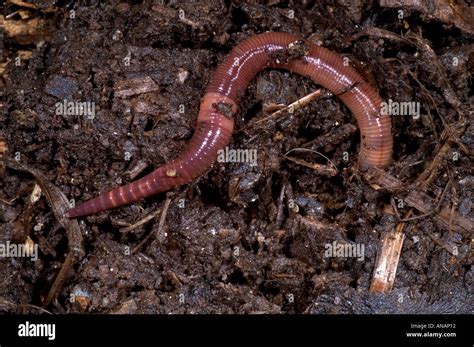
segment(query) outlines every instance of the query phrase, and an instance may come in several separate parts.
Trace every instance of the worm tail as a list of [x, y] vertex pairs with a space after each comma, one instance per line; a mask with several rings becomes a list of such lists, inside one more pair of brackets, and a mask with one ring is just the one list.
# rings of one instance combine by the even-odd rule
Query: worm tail
[[72, 218], [91, 214], [130, 203], [155, 194], [166, 191], [175, 187], [189, 182], [202, 174], [210, 167], [217, 156], [219, 150], [229, 144], [234, 124], [233, 119], [229, 113], [235, 113], [237, 109], [236, 103], [227, 97], [213, 93], [207, 93], [201, 103], [200, 111], [195, 132], [189, 144], [180, 156], [175, 160], [157, 169], [148, 175], [138, 180], [111, 190], [81, 204], [67, 212], [66, 216]]
[[126, 185], [118, 187], [106, 193], [100, 195], [83, 203], [67, 212], [66, 216], [72, 218], [91, 214], [132, 202], [159, 192], [166, 190], [166, 180], [160, 180], [156, 181], [156, 176], [160, 175], [162, 172], [161, 168], [141, 179]]

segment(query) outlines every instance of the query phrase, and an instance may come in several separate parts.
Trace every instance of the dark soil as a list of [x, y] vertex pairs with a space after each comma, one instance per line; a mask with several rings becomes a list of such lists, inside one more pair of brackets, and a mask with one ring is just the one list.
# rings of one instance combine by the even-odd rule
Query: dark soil
[[[230, 148], [257, 149], [258, 165], [219, 162], [195, 182], [129, 205], [80, 219], [83, 256], [76, 258], [46, 310], [56, 313], [80, 312], [113, 313], [474, 313], [473, 233], [438, 224], [433, 215], [407, 222], [403, 230], [406, 236], [393, 289], [387, 293], [374, 293], [369, 290], [381, 236], [399, 223], [390, 202], [393, 196], [402, 216], [423, 214], [402, 202], [404, 197], [446, 141], [444, 129], [466, 123], [457, 141], [453, 141], [425, 191], [436, 201], [447, 187], [442, 204], [473, 223], [472, 197], [474, 184], [471, 159], [462, 147], [473, 152], [474, 130], [467, 122], [473, 107], [474, 50], [471, 36], [456, 28], [420, 16], [417, 12], [406, 11], [401, 21], [397, 9], [382, 8], [370, 2], [271, 1], [269, 6], [226, 1], [179, 2], [175, 1], [74, 2], [38, 0], [32, 9], [6, 4], [1, 12], [11, 20], [22, 20], [14, 11], [23, 10], [32, 19], [42, 20], [41, 29], [27, 35], [3, 35], [3, 66], [0, 125], [7, 147], [6, 157], [19, 159], [22, 164], [43, 174], [45, 179], [77, 203], [142, 176], [177, 156], [185, 147], [193, 133], [201, 96], [216, 66], [235, 45], [253, 34], [271, 30], [298, 34], [346, 56], [386, 99], [421, 102], [421, 117], [393, 116], [394, 162], [386, 171], [405, 183], [406, 191], [375, 190], [364, 178], [357, 164], [359, 134], [349, 110], [334, 96], [323, 96], [291, 114], [251, 127], [250, 121], [264, 116], [273, 104], [289, 104], [319, 88], [303, 77], [279, 70], [264, 70], [251, 83], [240, 102], [235, 131]], [[28, 238], [39, 245], [39, 259], [0, 258], [0, 310], [7, 312], [40, 312], [35, 306], [43, 305], [72, 243], [44, 195], [34, 204], [28, 202], [36, 180], [32, 175], [7, 165], [0, 179], [0, 242], [25, 242]], [[317, 174], [312, 168], [284, 159], [289, 150], [304, 147], [326, 155], [339, 168], [336, 176]], [[435, 59], [420, 47], [406, 42], [371, 36], [350, 37], [371, 26], [399, 34], [415, 33], [433, 49]], [[365, 245], [365, 259], [325, 257], [325, 246], [335, 241]], [[64, 100], [95, 102], [96, 117], [56, 115], [56, 104]], [[150, 80], [150, 90], [123, 95], [117, 92], [137, 80]], [[306, 151], [287, 154], [310, 163], [326, 165], [324, 157]], [[162, 229], [159, 221], [167, 196], [171, 201]], [[137, 227], [122, 230], [151, 214], [157, 216]], [[15, 58], [24, 51], [33, 53], [15, 64]], [[457, 112], [449, 98], [455, 97], [462, 112]], [[129, 252], [152, 233], [136, 253]]]

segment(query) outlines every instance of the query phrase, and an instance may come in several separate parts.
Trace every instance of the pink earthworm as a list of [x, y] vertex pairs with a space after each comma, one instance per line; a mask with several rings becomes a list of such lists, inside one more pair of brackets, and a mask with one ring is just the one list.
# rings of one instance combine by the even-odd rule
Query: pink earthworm
[[371, 86], [350, 66], [336, 53], [312, 43], [298, 36], [281, 32], [268, 32], [250, 37], [234, 47], [230, 53], [218, 67], [211, 80], [201, 101], [196, 129], [188, 145], [178, 158], [158, 168], [143, 178], [104, 193], [73, 208], [66, 213], [69, 218], [87, 215], [137, 201], [191, 181], [201, 175], [210, 167], [217, 157], [218, 151], [229, 144], [234, 125], [233, 117], [237, 111], [238, 98], [258, 72], [266, 68], [283, 68], [310, 78], [316, 83], [330, 90], [351, 110], [357, 121], [361, 136], [359, 159], [360, 166], [366, 168], [374, 167], [383, 168], [390, 164], [391, 160], [393, 140], [391, 133], [391, 121], [389, 115], [383, 113], [381, 106], [382, 100], [376, 90]]

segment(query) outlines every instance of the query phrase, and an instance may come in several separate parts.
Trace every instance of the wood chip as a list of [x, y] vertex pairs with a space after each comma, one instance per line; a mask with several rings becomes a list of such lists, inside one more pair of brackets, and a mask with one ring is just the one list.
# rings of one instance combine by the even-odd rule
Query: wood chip
[[158, 85], [154, 82], [152, 78], [148, 76], [140, 77], [123, 80], [116, 82], [114, 86], [115, 96], [120, 98], [124, 98], [145, 93], [158, 91], [160, 89]]

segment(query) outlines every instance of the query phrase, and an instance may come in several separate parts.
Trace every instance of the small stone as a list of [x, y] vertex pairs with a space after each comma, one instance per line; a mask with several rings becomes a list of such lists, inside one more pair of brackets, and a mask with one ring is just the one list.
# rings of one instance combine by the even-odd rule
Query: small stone
[[112, 38], [113, 41], [119, 41], [123, 38], [123, 34], [120, 30], [116, 30], [113, 35]]
[[177, 81], [181, 84], [183, 84], [187, 79], [189, 75], [189, 71], [183, 70], [185, 69], [180, 68], [177, 77]]

